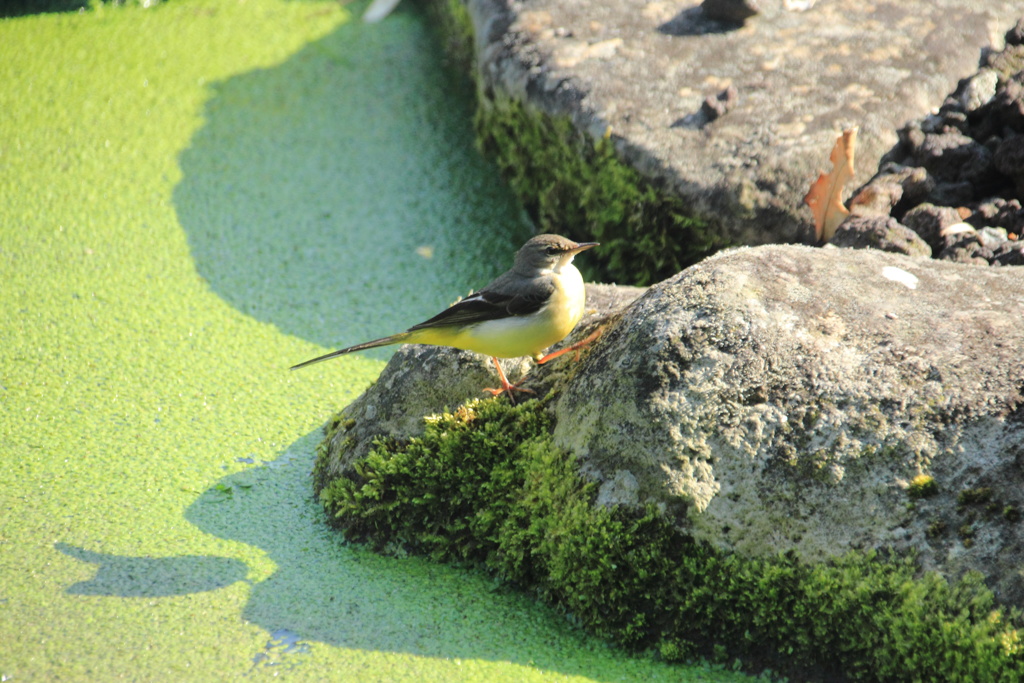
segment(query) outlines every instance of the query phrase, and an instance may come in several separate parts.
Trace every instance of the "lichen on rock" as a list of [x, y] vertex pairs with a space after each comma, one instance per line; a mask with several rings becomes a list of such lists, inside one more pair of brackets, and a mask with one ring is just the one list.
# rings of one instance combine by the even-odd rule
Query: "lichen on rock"
[[[1014, 439], [1024, 440], [1020, 416], [1024, 363], [1014, 350], [1024, 343], [1023, 277], [872, 252], [778, 246], [736, 250], [714, 257], [649, 290], [602, 339], [582, 369], [555, 399], [555, 444], [579, 456], [581, 472], [604, 485], [629, 473], [638, 485], [631, 494], [640, 505], [653, 504], [675, 515], [694, 536], [745, 554], [767, 556], [790, 548], [807, 559], [821, 559], [852, 548], [893, 548], [920, 553], [927, 566], [941, 567], [952, 577], [969, 567], [984, 572], [1006, 597], [1024, 595], [1014, 572], [993, 571], [996, 556], [1024, 557], [1024, 534], [1007, 527], [996, 545], [952, 559], [946, 546], [926, 539], [926, 521], [906, 513], [907, 483], [923, 472], [965, 488], [971, 480], [992, 478], [1012, 460]], [[1007, 500], [1020, 497], [1004, 479]]]

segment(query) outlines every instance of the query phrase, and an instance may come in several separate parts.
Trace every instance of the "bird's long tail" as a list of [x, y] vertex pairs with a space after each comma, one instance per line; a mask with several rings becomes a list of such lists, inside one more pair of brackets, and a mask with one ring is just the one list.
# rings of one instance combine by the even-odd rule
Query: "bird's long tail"
[[403, 332], [397, 334], [345, 348], [311, 359], [293, 366], [289, 369], [294, 370], [310, 365], [324, 361], [346, 354], [357, 351], [389, 345], [400, 343], [405, 341], [413, 335], [409, 332]]

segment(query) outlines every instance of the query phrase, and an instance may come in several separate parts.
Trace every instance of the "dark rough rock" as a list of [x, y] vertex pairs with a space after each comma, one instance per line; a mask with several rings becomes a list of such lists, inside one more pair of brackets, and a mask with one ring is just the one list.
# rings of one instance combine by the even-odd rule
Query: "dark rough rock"
[[[1004, 80], [990, 101], [973, 112], [973, 116], [968, 118], [968, 122], [977, 121], [975, 135], [983, 139], [1009, 132], [1024, 132], [1024, 75], [1019, 70], [1010, 74], [1008, 78], [1000, 74], [1000, 80]], [[1024, 68], [1024, 47], [1011, 48], [1014, 54], [1020, 53], [1020, 63], [1013, 66]]]
[[979, 265], [988, 265], [988, 260], [984, 257], [992, 255], [990, 250], [984, 249], [978, 237], [978, 232], [965, 223], [949, 225], [939, 232], [944, 245], [939, 254], [940, 259], [959, 263]]
[[959, 183], [970, 183], [975, 190], [987, 190], [994, 182], [992, 171], [992, 153], [986, 147], [967, 136], [955, 131], [949, 131], [941, 133], [920, 133], [919, 129], [905, 129], [900, 133], [912, 141], [914, 134], [921, 134], [921, 140], [916, 144], [910, 144], [911, 149], [910, 160], [912, 165], [923, 167], [940, 182]]
[[702, 106], [702, 109], [708, 122], [711, 122], [724, 115], [737, 104], [738, 96], [738, 92], [734, 86], [730, 86], [715, 96], [710, 95], [706, 98]]
[[977, 205], [976, 209], [964, 220], [977, 228], [992, 226], [1006, 229], [1008, 233], [1013, 233], [1019, 236], [1024, 234], [1024, 215], [1020, 203], [1017, 199], [1005, 200], [1001, 198], [994, 198]]
[[901, 224], [894, 218], [887, 216], [854, 216], [847, 217], [837, 229], [830, 243], [836, 247], [847, 248], [870, 248], [917, 257], [931, 257], [932, 249], [919, 235], [906, 226]]
[[1014, 192], [1016, 196], [1024, 196], [1024, 135], [1018, 134], [1011, 134], [998, 143], [994, 157], [994, 166], [998, 171], [1013, 180], [1014, 185]]
[[924, 168], [904, 166], [888, 162], [879, 171], [870, 182], [852, 196], [849, 205], [851, 213], [858, 215], [892, 215], [899, 218], [907, 207], [919, 204], [935, 189], [935, 181]]
[[936, 206], [929, 203], [921, 203], [906, 213], [902, 219], [902, 223], [915, 232], [928, 244], [935, 255], [946, 246], [941, 231], [948, 226], [964, 221], [959, 212], [950, 207]]
[[[939, 255], [940, 259], [979, 265], [1024, 265], [1024, 241], [1008, 241], [1006, 231], [1000, 228], [985, 227], [978, 230], [961, 230], [954, 233], [944, 235], [945, 246]], [[956, 224], [946, 229], [956, 228]]]
[[[838, 129], [859, 125], [857, 180], [864, 183], [884, 152], [896, 142], [894, 128], [934, 107], [967, 74], [977, 68], [978, 53], [989, 48], [995, 74], [1014, 61], [1002, 51], [1003, 33], [1020, 18], [1020, 4], [1009, 0], [950, 0], [868, 3], [855, 0], [820, 2], [804, 12], [788, 11], [785, 3], [763, 3], [762, 11], [739, 25], [709, 19], [699, 2], [682, 0], [581, 3], [576, 0], [466, 0], [476, 31], [478, 66], [484, 93], [500, 92], [546, 114], [570, 117], [578, 129], [599, 140], [609, 129], [618, 155], [665, 191], [682, 197], [693, 212], [730, 240], [750, 244], [813, 239], [809, 213], [800, 200], [824, 165]], [[941, 137], [929, 142], [926, 162], [935, 156], [965, 158], [957, 180], [943, 181], [939, 197], [962, 197], [976, 184], [989, 182], [983, 168], [987, 147], [965, 142], [965, 150]], [[736, 92], [735, 105], [720, 112], [706, 100], [731, 86]], [[988, 86], [981, 79], [966, 97], [975, 108]], [[1014, 117], [1010, 103], [1003, 117]]]
[[1004, 37], [1006, 44], [1009, 46], [1019, 45], [1024, 44], [1024, 17], [1023, 19], [1018, 20], [1014, 27], [1007, 32]]
[[[899, 132], [899, 143], [884, 156], [878, 174], [856, 192], [850, 203], [852, 212], [885, 212], [886, 203], [891, 204], [887, 213], [917, 232], [928, 243], [937, 258], [981, 265], [1015, 265], [1021, 262], [1021, 241], [1024, 219], [1019, 200], [1024, 196], [1024, 71], [1024, 50], [1017, 35], [1020, 23], [1006, 34], [1007, 48], [986, 54], [981, 68], [961, 81], [937, 112], [906, 124]], [[913, 198], [901, 182], [907, 167], [916, 167], [927, 181], [918, 184]], [[961, 220], [976, 228], [977, 232], [949, 229]]]

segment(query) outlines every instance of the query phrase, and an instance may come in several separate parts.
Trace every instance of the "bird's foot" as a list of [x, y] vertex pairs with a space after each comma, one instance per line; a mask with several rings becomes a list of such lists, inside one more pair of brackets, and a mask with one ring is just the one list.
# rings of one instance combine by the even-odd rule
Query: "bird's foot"
[[574, 361], [579, 361], [580, 357], [580, 350], [591, 344], [599, 338], [604, 333], [604, 327], [599, 327], [584, 339], [576, 343], [554, 352], [548, 354], [536, 360], [537, 364], [543, 364], [568, 352], [574, 352], [575, 356]]
[[527, 389], [510, 383], [507, 379], [497, 359], [492, 357], [492, 360], [496, 368], [502, 384], [501, 388], [485, 388], [482, 390], [489, 393], [493, 396], [497, 396], [503, 393], [507, 393], [512, 404], [515, 404], [515, 398], [513, 392], [517, 391], [531, 394], [535, 394], [534, 390]]

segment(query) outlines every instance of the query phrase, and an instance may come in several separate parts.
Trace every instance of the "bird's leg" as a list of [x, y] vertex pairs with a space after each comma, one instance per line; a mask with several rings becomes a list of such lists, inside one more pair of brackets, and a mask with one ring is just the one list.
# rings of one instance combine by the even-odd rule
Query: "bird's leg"
[[537, 364], [543, 364], [568, 352], [575, 352], [575, 361], [578, 361], [580, 357], [580, 349], [584, 348], [598, 339], [604, 332], [604, 327], [599, 327], [584, 339], [576, 343], [554, 352], [548, 354], [536, 360]]
[[513, 391], [518, 391], [528, 393], [536, 393], [531, 390], [520, 387], [509, 383], [496, 357], [491, 358], [496, 368], [503, 387], [497, 389], [493, 388], [486, 388], [482, 390], [488, 392], [495, 397], [503, 393], [507, 393], [511, 402], [514, 404], [515, 402]]

